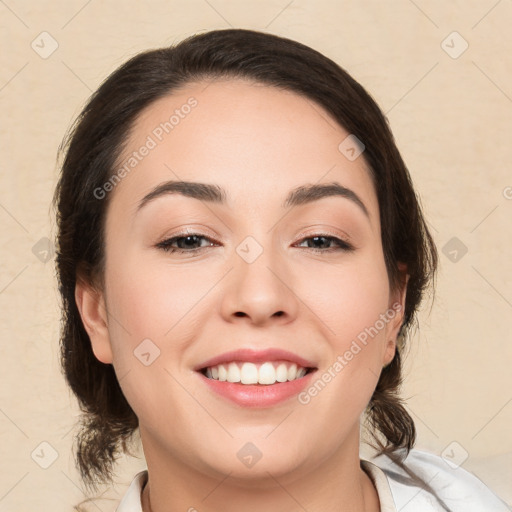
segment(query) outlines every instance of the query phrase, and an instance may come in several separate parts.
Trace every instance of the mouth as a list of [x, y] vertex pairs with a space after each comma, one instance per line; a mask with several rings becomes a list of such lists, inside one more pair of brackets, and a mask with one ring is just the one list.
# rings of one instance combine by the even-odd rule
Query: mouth
[[291, 352], [282, 349], [272, 348], [257, 350], [250, 348], [239, 348], [239, 349], [221, 354], [197, 365], [194, 370], [209, 391], [239, 407], [264, 408], [270, 408], [291, 399], [299, 393], [310, 383], [312, 374], [318, 370], [314, 362], [303, 358]]
[[284, 360], [275, 360], [256, 363], [245, 361], [235, 361], [204, 367], [199, 370], [206, 378], [217, 381], [232, 383], [238, 383], [242, 385], [261, 385], [265, 386], [294, 381], [302, 378], [316, 370], [314, 367], [305, 367], [290, 361]]

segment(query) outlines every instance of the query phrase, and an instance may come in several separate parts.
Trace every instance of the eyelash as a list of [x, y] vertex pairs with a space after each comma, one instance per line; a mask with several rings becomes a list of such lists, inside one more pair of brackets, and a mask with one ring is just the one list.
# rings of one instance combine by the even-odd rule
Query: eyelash
[[[189, 250], [171, 247], [171, 244], [178, 240], [190, 237], [195, 237], [217, 243], [210, 238], [197, 233], [190, 232], [192, 233], [185, 232], [164, 240], [155, 245], [156, 247], [168, 253], [196, 253], [196, 252], [212, 246], [195, 248]], [[339, 251], [350, 252], [354, 250], [354, 247], [346, 241], [330, 235], [320, 233], [300, 239], [299, 244], [314, 238], [324, 238], [332, 241], [339, 247], [335, 248], [322, 249], [314, 248], [305, 248], [317, 253], [335, 252]]]

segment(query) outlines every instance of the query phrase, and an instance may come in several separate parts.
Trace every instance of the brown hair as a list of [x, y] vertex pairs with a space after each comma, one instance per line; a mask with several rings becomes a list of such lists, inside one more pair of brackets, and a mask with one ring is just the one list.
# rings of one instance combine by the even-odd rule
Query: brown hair
[[[138, 419], [123, 395], [112, 366], [99, 362], [94, 355], [75, 302], [75, 284], [78, 278], [100, 283], [103, 270], [105, 218], [109, 197], [99, 200], [93, 193], [113, 175], [125, 142], [137, 116], [156, 100], [193, 81], [221, 78], [244, 78], [297, 93], [319, 104], [346, 130], [365, 144], [363, 157], [369, 168], [378, 197], [381, 222], [383, 250], [391, 288], [402, 286], [398, 262], [406, 265], [409, 276], [403, 322], [400, 332], [401, 340], [411, 325], [425, 289], [434, 275], [437, 263], [437, 252], [424, 220], [408, 171], [397, 148], [385, 117], [369, 94], [344, 70], [324, 55], [300, 43], [274, 35], [242, 29], [208, 31], [188, 38], [175, 46], [143, 52], [130, 59], [109, 76], [91, 97], [59, 149], [65, 154], [54, 198], [58, 226], [56, 264], [63, 309], [61, 340], [61, 362], [67, 381], [77, 397], [82, 410], [82, 427], [77, 437], [77, 462], [85, 483], [94, 486], [96, 479], [106, 481], [112, 477], [113, 464], [138, 426]], [[415, 442], [415, 429], [413, 420], [402, 405], [398, 394], [401, 378], [400, 343], [393, 361], [384, 368], [367, 410], [373, 432], [383, 451], [393, 452], [401, 448], [408, 452]]]

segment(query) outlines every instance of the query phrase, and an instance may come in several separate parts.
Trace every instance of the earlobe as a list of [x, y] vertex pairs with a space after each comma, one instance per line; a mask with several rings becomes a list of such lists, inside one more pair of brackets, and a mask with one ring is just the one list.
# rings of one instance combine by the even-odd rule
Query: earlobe
[[76, 283], [75, 288], [75, 300], [85, 329], [89, 336], [91, 342], [91, 346], [95, 356], [100, 362], [107, 364], [111, 364], [113, 360], [108, 327], [104, 297], [103, 293], [97, 290], [90, 284], [79, 279]]
[[396, 347], [396, 343], [395, 339], [391, 339], [387, 341], [386, 345], [386, 349], [384, 354], [383, 363], [383, 367], [388, 366], [392, 361], [395, 355]]

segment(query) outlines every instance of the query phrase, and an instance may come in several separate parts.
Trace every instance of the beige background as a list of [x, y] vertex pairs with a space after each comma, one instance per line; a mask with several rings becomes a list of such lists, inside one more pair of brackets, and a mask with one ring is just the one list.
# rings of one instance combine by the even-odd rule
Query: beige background
[[[511, 131], [512, 107], [512, 2], [508, 0], [457, 1], [393, 0], [388, 1], [268, 0], [258, 2], [215, 0], [125, 2], [92, 0], [52, 1], [0, 0], [0, 39], [3, 63], [0, 68], [1, 154], [0, 218], [1, 226], [0, 301], [1, 371], [0, 408], [0, 511], [40, 510], [68, 511], [84, 497], [71, 457], [72, 428], [78, 411], [65, 385], [58, 366], [59, 309], [52, 258], [44, 264], [44, 240], [37, 246], [39, 258], [31, 250], [39, 240], [55, 236], [49, 205], [57, 178], [56, 149], [70, 124], [91, 92], [120, 64], [142, 49], [167, 45], [199, 31], [230, 26], [259, 29], [296, 39], [317, 49], [337, 61], [368, 89], [385, 111], [420, 194], [441, 255], [437, 294], [431, 312], [426, 305], [408, 360], [404, 394], [419, 431], [418, 447], [463, 461], [462, 467], [474, 473], [512, 504], [512, 370], [512, 338], [510, 324], [512, 309], [511, 221], [512, 216]], [[119, 496], [144, 461], [130, 458], [119, 471], [118, 486], [102, 497]], [[92, 510], [114, 510], [116, 501], [98, 500]], [[52, 462], [52, 454], [58, 457], [46, 470], [39, 466]], [[59, 47], [49, 56], [52, 43], [53, 38]]]

